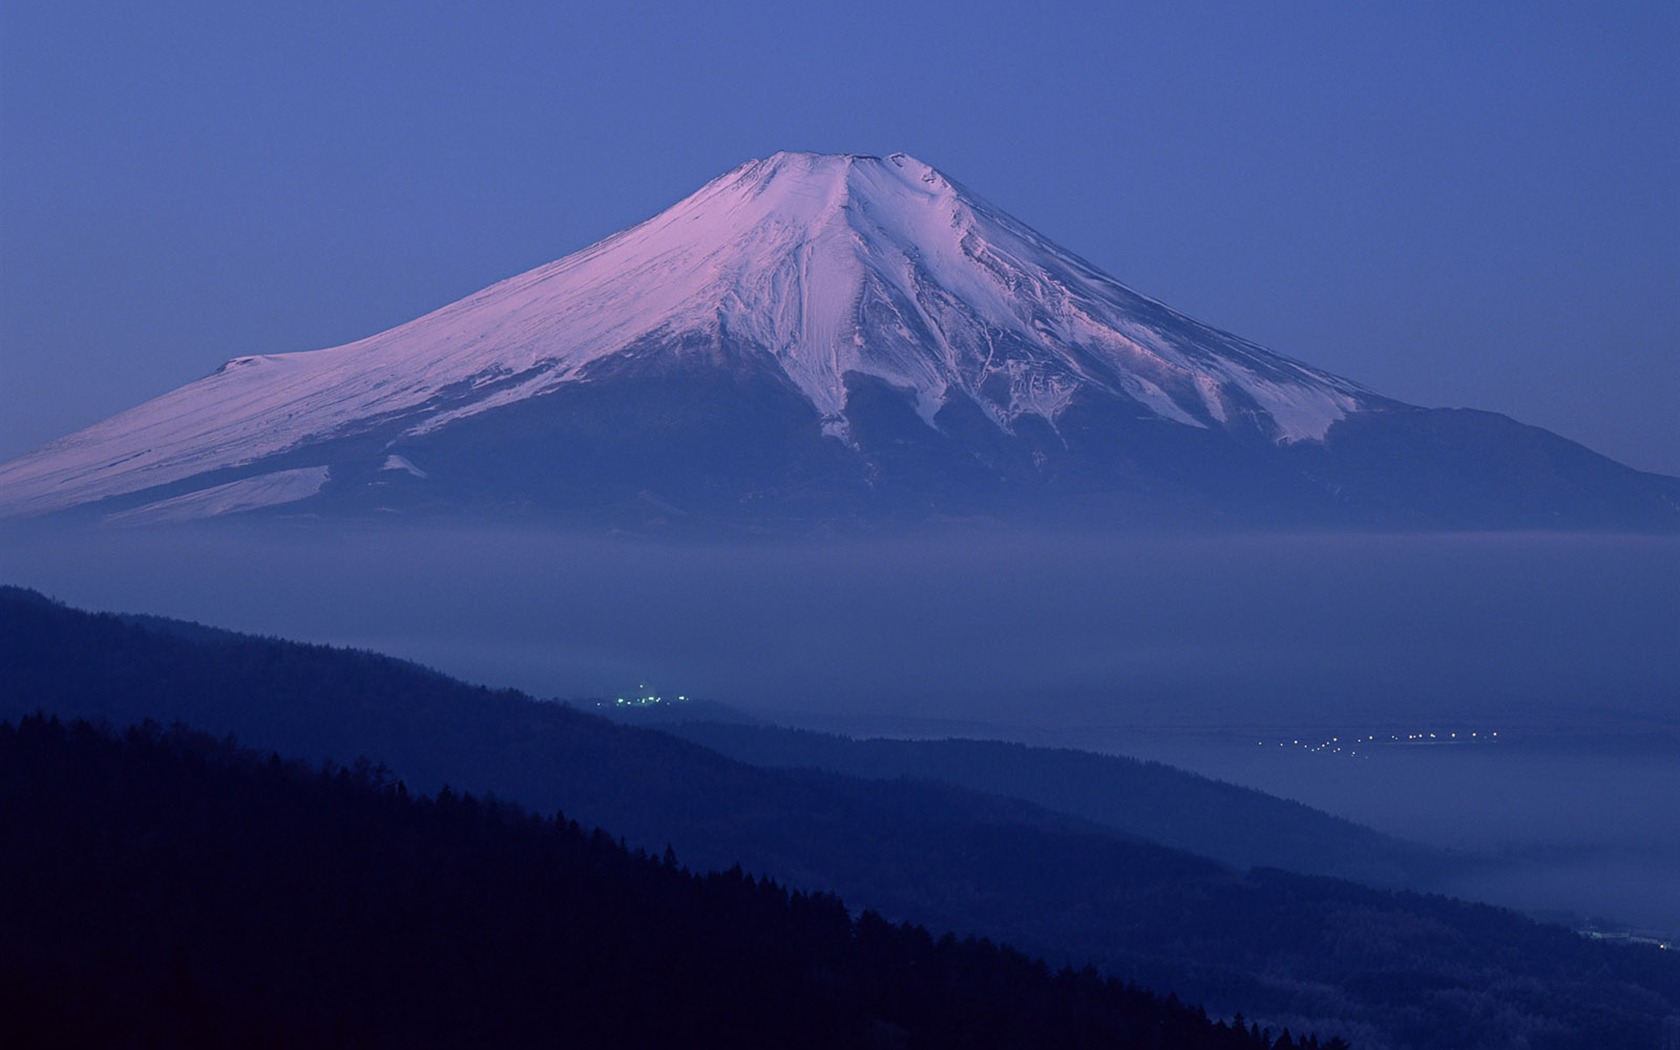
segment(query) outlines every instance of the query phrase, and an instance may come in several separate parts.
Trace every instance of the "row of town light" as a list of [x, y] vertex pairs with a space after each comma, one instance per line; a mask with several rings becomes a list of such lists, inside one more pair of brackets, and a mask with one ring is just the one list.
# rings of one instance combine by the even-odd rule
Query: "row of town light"
[[[657, 705], [666, 702], [663, 696], [652, 693], [629, 698], [621, 697], [615, 698], [615, 707], [644, 707]], [[688, 698], [684, 695], [678, 695], [674, 699], [679, 702], [687, 702]]]
[[[1353, 737], [1344, 742], [1338, 735], [1317, 743], [1303, 742], [1299, 737], [1286, 742], [1278, 741], [1276, 747], [1296, 746], [1312, 753], [1346, 754], [1350, 756], [1369, 757], [1369, 749], [1379, 746], [1438, 743], [1443, 744], [1470, 742], [1491, 742], [1498, 738], [1498, 732], [1471, 731], [1462, 735], [1456, 731], [1438, 733], [1425, 731], [1405, 734], [1388, 734], [1385, 740], [1375, 734]], [[1257, 746], [1267, 746], [1267, 741], [1259, 740]], [[1367, 751], [1362, 756], [1359, 747], [1364, 747]]]

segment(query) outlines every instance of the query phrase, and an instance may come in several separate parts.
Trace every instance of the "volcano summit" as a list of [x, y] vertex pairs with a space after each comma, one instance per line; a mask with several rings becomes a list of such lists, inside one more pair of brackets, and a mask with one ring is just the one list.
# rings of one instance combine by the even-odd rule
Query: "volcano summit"
[[177, 520], [233, 514], [521, 516], [591, 525], [819, 528], [977, 516], [1099, 525], [1680, 528], [1680, 480], [1635, 472], [1562, 438], [1490, 413], [1411, 407], [1202, 324], [1134, 292], [914, 158], [782, 153], [727, 173], [649, 221], [391, 330], [334, 349], [233, 359], [211, 375], [0, 467], [0, 516], [91, 515], [118, 521]]

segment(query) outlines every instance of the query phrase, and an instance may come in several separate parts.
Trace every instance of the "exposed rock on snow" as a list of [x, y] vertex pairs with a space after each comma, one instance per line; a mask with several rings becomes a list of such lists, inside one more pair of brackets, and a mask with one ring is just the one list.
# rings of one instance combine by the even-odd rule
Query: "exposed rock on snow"
[[[1360, 387], [1191, 320], [1128, 289], [914, 158], [780, 153], [729, 172], [655, 217], [561, 260], [520, 275], [403, 325], [343, 347], [233, 359], [213, 374], [0, 467], [0, 516], [39, 514], [165, 485], [353, 434], [414, 436], [590, 378], [589, 366], [654, 340], [673, 348], [722, 345], [769, 360], [816, 410], [823, 432], [844, 440], [848, 373], [872, 376], [913, 393], [916, 410], [927, 422], [959, 392], [1007, 433], [1026, 415], [1054, 423], [1081, 389], [1127, 398], [1163, 420], [1195, 428], [1248, 428], [1275, 444], [1320, 440], [1333, 423], [1376, 400]], [[151, 507], [219, 513], [276, 502], [306, 475], [289, 471], [214, 488]], [[426, 476], [398, 456], [384, 467]]]

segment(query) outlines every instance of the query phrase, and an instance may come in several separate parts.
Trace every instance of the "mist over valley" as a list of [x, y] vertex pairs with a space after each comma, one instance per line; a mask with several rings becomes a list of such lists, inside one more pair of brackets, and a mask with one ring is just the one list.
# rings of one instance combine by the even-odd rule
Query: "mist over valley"
[[[0, 575], [82, 607], [171, 616], [251, 633], [363, 648], [410, 659], [464, 679], [588, 705], [642, 686], [726, 706], [751, 719], [865, 736], [992, 738], [1145, 757], [1298, 800], [1405, 838], [1490, 859], [1453, 889], [1528, 910], [1671, 933], [1680, 923], [1672, 881], [1680, 832], [1680, 655], [1680, 540], [1550, 534], [1122, 536], [970, 529], [917, 538], [728, 544], [575, 537], [519, 529], [223, 525], [107, 531], [9, 529]], [[1376, 735], [1361, 754], [1316, 745]], [[1467, 742], [1426, 744], [1406, 738], [1430, 733]]]

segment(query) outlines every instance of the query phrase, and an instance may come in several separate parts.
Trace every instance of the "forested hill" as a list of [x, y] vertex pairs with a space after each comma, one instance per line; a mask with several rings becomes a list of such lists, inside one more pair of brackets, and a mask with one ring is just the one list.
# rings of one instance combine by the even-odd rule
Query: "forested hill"
[[1272, 1028], [1341, 1036], [1365, 1050], [1544, 1050], [1655, 1045], [1668, 1017], [1680, 1013], [1680, 961], [1672, 953], [1600, 944], [1495, 908], [1262, 869], [1245, 872], [1032, 805], [929, 781], [867, 780], [817, 772], [758, 768], [656, 731], [619, 725], [555, 704], [467, 685], [407, 663], [365, 653], [202, 631], [185, 638], [174, 630], [76, 611], [16, 588], [0, 588], [0, 720], [43, 710], [126, 725], [147, 718], [175, 722], [308, 761], [369, 759], [391, 765], [415, 792], [434, 792], [445, 783], [606, 828], [635, 846], [661, 852], [667, 842], [696, 870], [733, 866], [935, 929], [989, 936], [1061, 964], [1086, 965], [1228, 1017], [1238, 1011]]
[[11, 906], [0, 910], [0, 1044], [18, 1047], [669, 1047], [1183, 1048], [1187, 1050], [1268, 1050], [1321, 1044], [1209, 1021], [1200, 1010], [1088, 971], [1051, 973], [1043, 963], [985, 941], [941, 937], [864, 912], [854, 920], [837, 897], [797, 893], [734, 871], [701, 875], [621, 845], [562, 816], [546, 819], [464, 793], [417, 799], [371, 767], [310, 769], [184, 731], [139, 727], [120, 737], [36, 717], [0, 727], [0, 894]]

